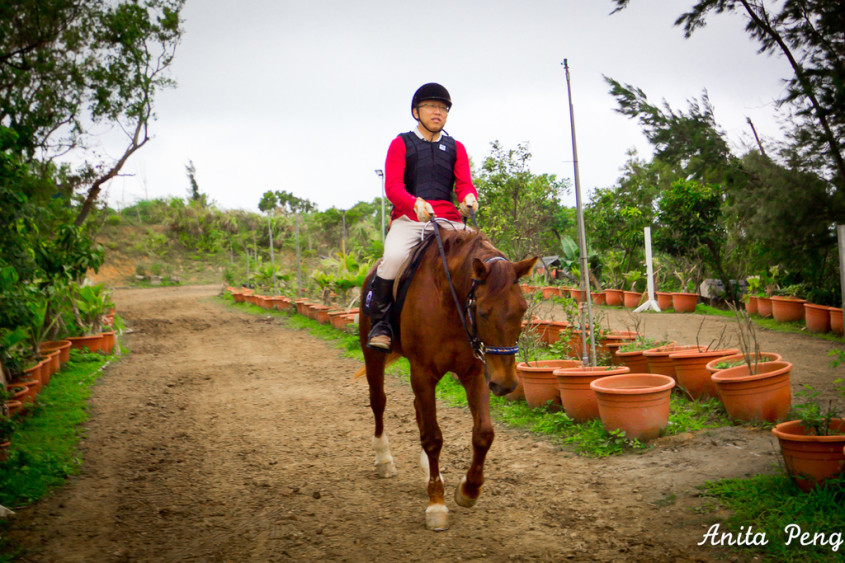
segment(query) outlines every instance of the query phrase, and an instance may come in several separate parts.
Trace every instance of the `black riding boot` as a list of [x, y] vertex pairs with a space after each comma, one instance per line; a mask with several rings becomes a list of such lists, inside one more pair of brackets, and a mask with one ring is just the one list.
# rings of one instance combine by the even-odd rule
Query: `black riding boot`
[[385, 280], [375, 275], [372, 284], [373, 291], [367, 304], [368, 314], [370, 318], [371, 328], [368, 337], [368, 348], [390, 351], [392, 346], [392, 331], [389, 316], [393, 301], [393, 288], [394, 280]]

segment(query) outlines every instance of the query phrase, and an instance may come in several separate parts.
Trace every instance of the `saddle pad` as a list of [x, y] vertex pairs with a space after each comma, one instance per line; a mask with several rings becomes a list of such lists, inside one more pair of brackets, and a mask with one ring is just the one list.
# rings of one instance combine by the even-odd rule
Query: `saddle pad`
[[399, 273], [394, 284], [394, 304], [391, 309], [390, 316], [391, 327], [393, 332], [394, 340], [399, 343], [399, 339], [400, 316], [409, 287], [415, 273], [427, 248], [431, 245], [435, 237], [434, 232], [430, 232], [425, 235], [422, 241], [415, 249], [405, 263]]

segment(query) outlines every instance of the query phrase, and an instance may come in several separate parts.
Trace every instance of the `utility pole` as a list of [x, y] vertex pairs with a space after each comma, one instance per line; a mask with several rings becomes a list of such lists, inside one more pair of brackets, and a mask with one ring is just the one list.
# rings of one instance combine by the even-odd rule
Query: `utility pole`
[[[589, 329], [590, 343], [590, 354], [587, 353], [587, 340], [582, 338], [583, 346], [583, 362], [586, 367], [589, 358], [592, 366], [596, 367], [595, 333], [593, 325], [591, 293], [589, 279], [589, 270], [581, 193], [575, 130], [574, 111], [572, 100], [569, 69], [567, 59], [563, 60], [562, 66], [564, 67], [569, 105], [574, 171], [574, 177], [576, 201], [576, 211], [580, 256], [581, 289], [585, 292], [585, 303], [581, 305], [581, 331]], [[583, 316], [584, 305], [587, 312], [587, 321], [585, 324]]]
[[273, 210], [269, 210], [268, 213], [268, 226], [270, 249], [271, 266], [273, 287], [273, 296], [277, 295], [277, 286], [275, 265], [274, 254], [274, 248], [272, 226], [272, 221], [271, 214]]
[[301, 268], [301, 262], [300, 239], [300, 216], [297, 212], [296, 219], [296, 227], [295, 231], [296, 239], [296, 247], [297, 269], [297, 296], [302, 296]]

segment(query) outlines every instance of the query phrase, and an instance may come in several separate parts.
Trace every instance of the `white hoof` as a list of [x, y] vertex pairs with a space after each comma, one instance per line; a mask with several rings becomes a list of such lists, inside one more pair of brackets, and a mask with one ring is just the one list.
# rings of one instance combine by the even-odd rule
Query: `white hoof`
[[470, 508], [474, 506], [478, 500], [477, 498], [473, 499], [468, 497], [463, 494], [463, 486], [466, 481], [466, 476], [464, 476], [458, 485], [455, 490], [455, 501], [458, 505], [466, 508]]
[[426, 511], [426, 529], [434, 531], [443, 531], [448, 530], [449, 526], [448, 521], [448, 509], [445, 505], [441, 505], [430, 505]]
[[389, 443], [385, 433], [380, 437], [373, 437], [373, 446], [376, 452], [375, 468], [377, 476], [381, 478], [389, 478], [395, 476], [397, 473], [389, 447]]
[[392, 460], [384, 463], [378, 463], [375, 465], [376, 469], [376, 475], [381, 478], [389, 478], [393, 477], [397, 475], [397, 471], [394, 464]]

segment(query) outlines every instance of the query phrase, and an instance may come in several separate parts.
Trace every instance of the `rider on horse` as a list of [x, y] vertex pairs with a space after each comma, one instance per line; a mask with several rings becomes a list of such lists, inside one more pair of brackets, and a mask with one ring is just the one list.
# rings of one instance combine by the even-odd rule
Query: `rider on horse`
[[391, 142], [387, 154], [385, 168], [385, 190], [387, 199], [393, 204], [390, 226], [384, 244], [384, 254], [372, 284], [373, 290], [367, 301], [372, 327], [368, 336], [368, 347], [390, 351], [393, 341], [389, 313], [393, 300], [393, 283], [404, 262], [420, 241], [433, 215], [448, 222], [443, 224], [452, 228], [466, 228], [460, 221], [460, 215], [454, 203], [456, 197], [460, 204], [460, 212], [468, 216], [470, 208], [478, 210], [477, 192], [472, 183], [468, 156], [464, 146], [443, 131], [452, 102], [448, 91], [438, 83], [427, 83], [418, 88], [412, 99], [412, 115], [418, 123], [416, 129], [399, 135]]

